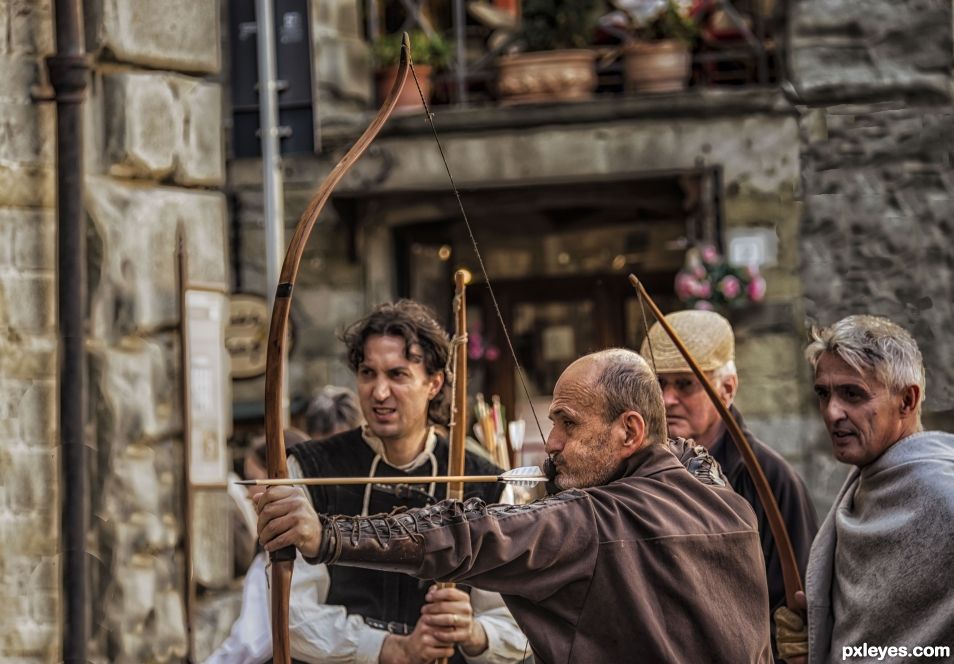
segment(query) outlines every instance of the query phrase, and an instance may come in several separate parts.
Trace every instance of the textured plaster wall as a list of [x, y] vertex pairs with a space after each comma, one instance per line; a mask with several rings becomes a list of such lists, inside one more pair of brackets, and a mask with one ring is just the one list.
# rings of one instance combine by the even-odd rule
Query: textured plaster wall
[[[801, 104], [803, 218], [799, 240], [801, 248], [800, 275], [804, 285], [806, 321], [826, 325], [852, 313], [870, 313], [888, 316], [915, 334], [924, 355], [928, 373], [926, 412], [930, 424], [950, 427], [954, 408], [954, 340], [950, 333], [954, 320], [954, 253], [949, 239], [954, 228], [954, 182], [951, 171], [954, 148], [954, 113], [951, 106], [952, 8], [950, 0], [802, 0], [792, 5], [790, 73]], [[827, 436], [820, 435], [813, 446], [812, 471], [819, 487], [832, 496], [847, 469], [832, 461]]]

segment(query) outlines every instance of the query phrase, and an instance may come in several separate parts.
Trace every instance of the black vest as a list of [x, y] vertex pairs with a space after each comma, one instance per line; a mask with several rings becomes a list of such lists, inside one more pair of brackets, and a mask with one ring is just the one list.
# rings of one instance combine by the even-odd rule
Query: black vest
[[[349, 613], [386, 622], [398, 622], [413, 627], [418, 620], [426, 592], [433, 582], [419, 580], [404, 574], [351, 567], [328, 566], [331, 582], [326, 604], [344, 606]], [[362, 439], [360, 428], [320, 441], [309, 441], [290, 448], [289, 454], [297, 458], [305, 477], [338, 476], [369, 476], [375, 453]], [[366, 487], [362, 485], [309, 486], [316, 512], [330, 514], [361, 515]], [[409, 495], [399, 496], [372, 486], [368, 514], [388, 513], [397, 507], [422, 507], [429, 503], [428, 484], [416, 484]], [[447, 475], [449, 446], [445, 438], [438, 437], [434, 450], [438, 468], [427, 462], [410, 472], [401, 471], [380, 460], [375, 471], [376, 476]], [[489, 503], [498, 502], [504, 485], [489, 483], [464, 484], [464, 499], [478, 497]], [[494, 475], [502, 472], [496, 466], [468, 452], [465, 457], [465, 475]], [[437, 484], [434, 495], [438, 501], [446, 498], [447, 484]]]

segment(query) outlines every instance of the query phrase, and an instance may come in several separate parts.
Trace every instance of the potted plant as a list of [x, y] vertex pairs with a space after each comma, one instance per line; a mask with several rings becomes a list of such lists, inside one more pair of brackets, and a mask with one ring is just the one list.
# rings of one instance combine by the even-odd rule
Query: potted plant
[[599, 0], [524, 0], [517, 42], [521, 52], [500, 57], [497, 62], [499, 75], [498, 88], [502, 103], [509, 104], [548, 101], [564, 101], [590, 98], [596, 87], [595, 54], [588, 46], [598, 15]]
[[[450, 47], [444, 38], [436, 32], [429, 33], [420, 30], [410, 33], [411, 56], [415, 71], [425, 98], [429, 103], [431, 98], [431, 76], [433, 72], [448, 67], [450, 63]], [[376, 71], [377, 86], [379, 102], [386, 97], [396, 77], [401, 54], [403, 33], [395, 33], [379, 37], [372, 44], [372, 56]], [[421, 108], [420, 94], [414, 82], [409, 80], [397, 102], [397, 106], [405, 108]]]
[[627, 38], [622, 48], [625, 86], [628, 92], [664, 92], [683, 90], [687, 85], [691, 70], [691, 47], [699, 32], [691, 14], [692, 0], [612, 0], [617, 8], [616, 16], [623, 21]]

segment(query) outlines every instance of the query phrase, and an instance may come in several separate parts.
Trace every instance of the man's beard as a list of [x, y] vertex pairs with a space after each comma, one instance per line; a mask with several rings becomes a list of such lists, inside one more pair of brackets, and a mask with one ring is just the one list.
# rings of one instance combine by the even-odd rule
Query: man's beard
[[607, 484], [618, 473], [619, 465], [612, 462], [608, 457], [608, 441], [611, 429], [607, 428], [600, 433], [598, 438], [578, 448], [573, 461], [574, 468], [572, 472], [567, 469], [562, 452], [551, 456], [544, 466], [551, 480], [547, 485], [559, 491], [575, 488], [585, 488]]

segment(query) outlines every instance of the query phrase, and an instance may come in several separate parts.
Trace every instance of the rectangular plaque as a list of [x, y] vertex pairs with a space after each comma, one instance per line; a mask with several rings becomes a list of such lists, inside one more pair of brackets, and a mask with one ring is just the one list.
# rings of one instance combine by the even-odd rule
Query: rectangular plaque
[[228, 297], [223, 293], [199, 290], [187, 290], [185, 294], [185, 317], [187, 352], [188, 392], [186, 401], [189, 412], [189, 478], [193, 485], [226, 485], [229, 466], [226, 441], [229, 427], [228, 385], [230, 380], [225, 343], [225, 328], [228, 316]]

